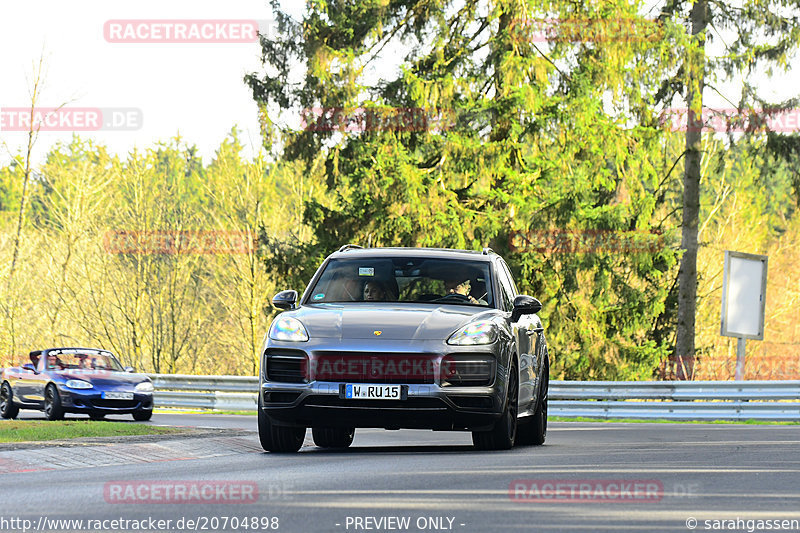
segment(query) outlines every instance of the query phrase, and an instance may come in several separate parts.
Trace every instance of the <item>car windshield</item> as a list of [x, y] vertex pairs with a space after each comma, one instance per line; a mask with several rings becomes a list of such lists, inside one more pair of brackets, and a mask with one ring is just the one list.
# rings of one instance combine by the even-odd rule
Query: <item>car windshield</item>
[[119, 371], [124, 370], [116, 358], [112, 354], [84, 352], [60, 352], [48, 354], [47, 368], [51, 370], [83, 369], [88, 370]]
[[330, 259], [315, 285], [310, 289], [308, 303], [335, 303], [370, 301], [386, 301], [412, 303], [455, 304], [493, 307], [493, 296], [491, 288], [489, 263], [484, 261], [472, 261], [457, 259], [406, 257], [388, 258], [342, 259]]

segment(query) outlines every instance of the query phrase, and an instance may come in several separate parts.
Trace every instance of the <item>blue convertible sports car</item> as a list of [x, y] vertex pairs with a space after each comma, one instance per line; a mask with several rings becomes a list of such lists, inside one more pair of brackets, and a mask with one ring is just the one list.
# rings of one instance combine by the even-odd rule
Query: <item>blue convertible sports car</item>
[[62, 419], [65, 413], [84, 413], [96, 421], [110, 414], [131, 414], [135, 420], [143, 421], [151, 419], [153, 404], [153, 384], [148, 376], [133, 373], [133, 368], [122, 366], [113, 353], [104, 350], [83, 348], [53, 348], [30, 352], [30, 362], [18, 367], [4, 369], [0, 378], [0, 416], [7, 419], [16, 417], [20, 409], [43, 410], [47, 419], [52, 420]]

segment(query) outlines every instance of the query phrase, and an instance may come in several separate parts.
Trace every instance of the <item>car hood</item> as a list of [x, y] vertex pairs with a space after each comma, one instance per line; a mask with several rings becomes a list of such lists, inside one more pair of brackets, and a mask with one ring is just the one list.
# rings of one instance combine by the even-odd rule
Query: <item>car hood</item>
[[96, 386], [101, 386], [136, 385], [143, 382], [149, 381], [148, 377], [142, 374], [119, 372], [80, 370], [65, 370], [52, 372], [66, 380], [74, 379], [87, 381]]
[[354, 304], [320, 304], [308, 305], [287, 313], [302, 322], [311, 338], [410, 340], [444, 340], [461, 327], [481, 315], [492, 316], [497, 310], [476, 307], [447, 305], [429, 305], [356, 303]]

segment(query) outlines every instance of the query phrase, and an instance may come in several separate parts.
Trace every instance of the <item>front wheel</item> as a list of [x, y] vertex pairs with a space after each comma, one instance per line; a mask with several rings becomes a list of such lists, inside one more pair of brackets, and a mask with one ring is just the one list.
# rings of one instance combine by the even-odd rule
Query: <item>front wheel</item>
[[13, 392], [8, 382], [4, 382], [0, 388], [0, 416], [5, 419], [16, 418], [19, 413], [19, 407], [13, 403]]
[[327, 448], [348, 448], [352, 443], [354, 438], [355, 428], [327, 428], [315, 427], [311, 429], [314, 442], [318, 447]]
[[51, 383], [46, 388], [45, 393], [44, 412], [47, 419], [52, 421], [57, 420], [62, 420], [64, 417], [64, 412], [58, 391], [55, 385]]
[[268, 416], [261, 407], [261, 398], [259, 398], [258, 415], [258, 429], [260, 442], [264, 451], [275, 452], [296, 452], [301, 448], [305, 438], [306, 428], [302, 427], [287, 427], [274, 425]]
[[500, 419], [496, 423], [492, 430], [483, 432], [473, 432], [472, 437], [473, 443], [477, 449], [486, 450], [507, 450], [512, 448], [515, 444], [517, 432], [518, 400], [518, 387], [519, 379], [516, 365], [515, 364], [510, 368], [508, 387], [506, 398], [505, 407]]
[[148, 410], [133, 411], [132, 415], [133, 419], [137, 421], [147, 421], [151, 419], [152, 415], [152, 409]]

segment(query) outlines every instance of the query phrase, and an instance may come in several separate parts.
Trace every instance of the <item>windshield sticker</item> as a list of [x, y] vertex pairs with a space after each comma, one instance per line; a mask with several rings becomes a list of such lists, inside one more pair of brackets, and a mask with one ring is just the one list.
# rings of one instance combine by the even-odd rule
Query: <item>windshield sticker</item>
[[324, 293], [317, 293], [319, 294], [315, 294], [313, 297], [314, 300], [320, 300], [324, 298], [325, 297]]
[[359, 270], [359, 276], [374, 276], [374, 268], [372, 267], [360, 267]]

